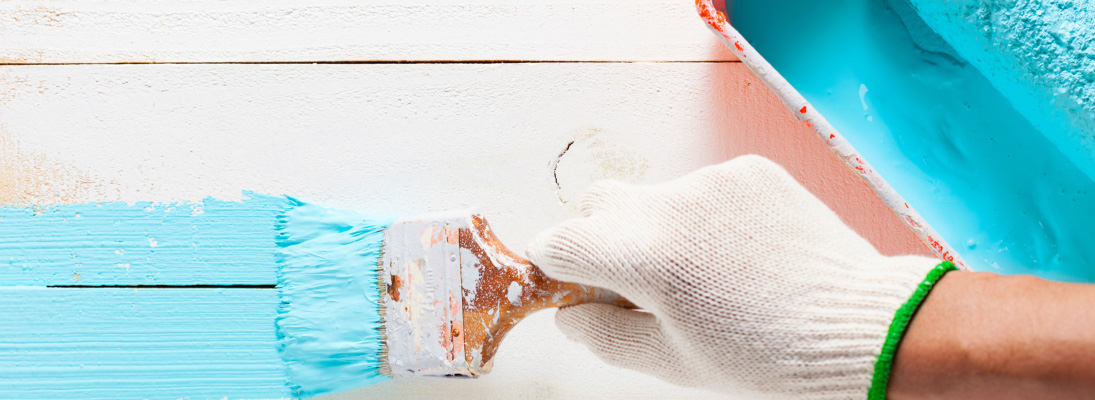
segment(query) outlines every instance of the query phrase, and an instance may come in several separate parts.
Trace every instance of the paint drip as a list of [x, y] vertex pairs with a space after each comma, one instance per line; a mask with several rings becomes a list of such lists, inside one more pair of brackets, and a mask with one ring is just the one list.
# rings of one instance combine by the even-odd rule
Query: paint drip
[[1011, 274], [1032, 274], [1063, 281], [1095, 282], [1095, 248], [1086, 239], [1095, 236], [1095, 189], [1092, 145], [1091, 108], [1095, 106], [1095, 74], [1087, 74], [1095, 15], [1090, 7], [1063, 1], [982, 1], [932, 2], [925, 0], [841, 0], [822, 2], [801, 0], [731, 1], [729, 15], [733, 26], [802, 94], [940, 234], [953, 244], [966, 244], [959, 250], [972, 268]]

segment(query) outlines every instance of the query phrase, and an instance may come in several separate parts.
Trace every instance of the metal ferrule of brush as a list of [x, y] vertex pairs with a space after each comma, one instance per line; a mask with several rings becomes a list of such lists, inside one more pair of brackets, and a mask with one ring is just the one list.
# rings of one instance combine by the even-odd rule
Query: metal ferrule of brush
[[595, 302], [634, 308], [632, 304], [610, 291], [550, 279], [528, 261], [503, 246], [480, 215], [470, 210], [416, 216], [397, 220], [385, 230], [378, 276], [381, 293], [380, 309], [384, 316], [383, 336], [387, 361], [380, 371], [391, 376], [478, 376], [491, 371], [493, 358], [503, 337], [527, 314], [541, 309]]

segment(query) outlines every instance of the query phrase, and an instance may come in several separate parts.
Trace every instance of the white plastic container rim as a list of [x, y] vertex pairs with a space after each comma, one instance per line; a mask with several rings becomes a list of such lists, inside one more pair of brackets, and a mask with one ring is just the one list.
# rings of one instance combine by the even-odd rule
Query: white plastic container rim
[[866, 161], [842, 135], [780, 74], [730, 24], [726, 14], [716, 9], [711, 0], [696, 0], [697, 10], [706, 23], [741, 62], [766, 83], [799, 120], [811, 127], [846, 164], [854, 170], [859, 176], [908, 227], [913, 230], [923, 243], [942, 259], [951, 262], [963, 270], [970, 270], [960, 256]]

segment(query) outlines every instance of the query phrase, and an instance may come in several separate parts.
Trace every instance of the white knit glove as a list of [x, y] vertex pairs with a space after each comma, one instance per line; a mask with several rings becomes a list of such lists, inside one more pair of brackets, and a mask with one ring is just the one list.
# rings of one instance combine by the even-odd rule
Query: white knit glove
[[954, 265], [919, 256], [888, 257], [881, 255], [779, 166], [759, 156], [747, 156], [703, 169], [669, 183], [646, 187], [608, 181], [592, 186], [581, 204], [583, 217], [564, 222], [542, 234], [529, 245], [528, 257], [552, 278], [612, 289], [643, 309], [639, 312], [596, 303], [566, 308], [557, 312], [557, 323], [567, 336], [584, 344], [610, 364], [645, 372], [677, 384], [771, 399], [855, 399], [884, 398], [891, 357], [912, 313], [935, 281]]

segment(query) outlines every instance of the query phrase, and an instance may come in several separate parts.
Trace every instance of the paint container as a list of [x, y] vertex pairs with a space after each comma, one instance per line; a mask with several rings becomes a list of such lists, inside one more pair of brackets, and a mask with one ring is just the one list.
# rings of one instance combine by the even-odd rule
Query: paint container
[[[993, 271], [1008, 274], [1032, 274], [1050, 279], [1078, 282], [1095, 282], [1095, 247], [1084, 243], [1086, 238], [1095, 237], [1095, 213], [1088, 210], [1095, 202], [1095, 183], [1085, 171], [1085, 162], [1070, 155], [1044, 126], [1052, 126], [1014, 108], [1024, 103], [1006, 90], [999, 90], [1002, 73], [966, 59], [920, 17], [917, 0], [842, 0], [827, 2], [800, 0], [743, 0], [727, 1], [697, 0], [698, 13], [746, 67], [763, 80], [798, 119], [812, 128], [906, 224], [936, 255], [965, 269]], [[962, 257], [947, 241], [961, 245]], [[935, 27], [952, 21], [931, 20]], [[1009, 65], [993, 67], [1004, 72]]]

